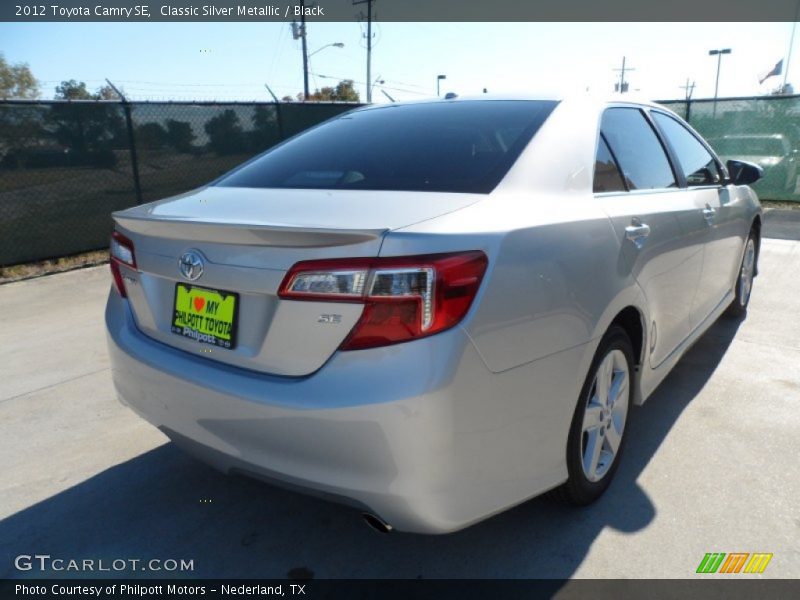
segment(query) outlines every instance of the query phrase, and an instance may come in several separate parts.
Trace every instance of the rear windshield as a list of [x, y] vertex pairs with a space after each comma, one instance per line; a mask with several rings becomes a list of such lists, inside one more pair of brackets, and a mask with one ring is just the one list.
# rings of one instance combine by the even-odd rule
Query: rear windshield
[[499, 101], [465, 101], [389, 106], [373, 109], [358, 109], [326, 122], [272, 149], [224, 177], [216, 183], [220, 186], [260, 188], [300, 188], [488, 193], [497, 185], [556, 105], [554, 101]]

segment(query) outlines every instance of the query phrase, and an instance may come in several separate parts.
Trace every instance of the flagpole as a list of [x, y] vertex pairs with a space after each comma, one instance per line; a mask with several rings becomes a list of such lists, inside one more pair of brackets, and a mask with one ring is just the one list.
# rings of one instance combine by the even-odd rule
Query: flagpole
[[781, 90], [782, 93], [785, 93], [792, 50], [794, 42], [794, 39], [798, 18], [800, 14], [800, 0], [798, 0], [796, 8], [795, 13], [790, 41], [786, 63], [784, 71], [784, 77], [783, 84]]

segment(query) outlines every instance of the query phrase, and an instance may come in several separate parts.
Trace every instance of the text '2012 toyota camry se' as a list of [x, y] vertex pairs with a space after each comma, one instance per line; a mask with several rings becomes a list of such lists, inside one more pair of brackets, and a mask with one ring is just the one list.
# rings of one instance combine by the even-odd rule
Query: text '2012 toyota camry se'
[[761, 175], [759, 167], [738, 160], [723, 164], [704, 140], [675, 114], [653, 103], [540, 97], [525, 99], [456, 99], [358, 108], [293, 137], [199, 190], [115, 213], [111, 250], [112, 287], [105, 314], [114, 382], [122, 402], [160, 429], [180, 447], [225, 472], [245, 474], [356, 505], [376, 528], [435, 534], [457, 530], [546, 491], [574, 504], [587, 504], [603, 494], [620, 463], [630, 406], [644, 402], [694, 341], [726, 310], [740, 317], [746, 311], [759, 250], [761, 207], [749, 185]]

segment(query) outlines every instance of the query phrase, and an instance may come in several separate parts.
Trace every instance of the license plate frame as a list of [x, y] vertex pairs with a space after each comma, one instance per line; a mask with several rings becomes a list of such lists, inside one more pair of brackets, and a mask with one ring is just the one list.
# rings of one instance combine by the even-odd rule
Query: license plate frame
[[[181, 282], [176, 282], [174, 290], [170, 325], [172, 333], [197, 342], [232, 351], [237, 345], [238, 322], [240, 297], [238, 293]], [[229, 320], [214, 318], [221, 307], [231, 313], [230, 326], [230, 332], [224, 325]], [[212, 317], [207, 314], [212, 301], [218, 303]], [[232, 298], [232, 307], [223, 306]], [[184, 304], [188, 301], [189, 305], [179, 307], [179, 301]], [[202, 303], [197, 302], [202, 297]]]

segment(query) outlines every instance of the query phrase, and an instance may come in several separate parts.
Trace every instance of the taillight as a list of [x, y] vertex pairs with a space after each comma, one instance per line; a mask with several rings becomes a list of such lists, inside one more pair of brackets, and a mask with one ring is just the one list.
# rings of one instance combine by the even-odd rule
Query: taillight
[[110, 266], [116, 287], [122, 297], [127, 297], [125, 286], [120, 271], [120, 265], [124, 265], [136, 270], [136, 263], [133, 243], [123, 235], [116, 231], [114, 231], [111, 236], [109, 252], [110, 256]]
[[344, 259], [299, 262], [288, 272], [279, 289], [279, 297], [290, 300], [304, 300], [359, 303], [365, 305], [361, 317], [341, 346], [341, 350], [354, 350], [389, 345], [431, 335], [454, 326], [466, 315], [477, 292], [487, 265], [487, 258], [483, 252], [473, 251], [464, 253], [404, 257]]

